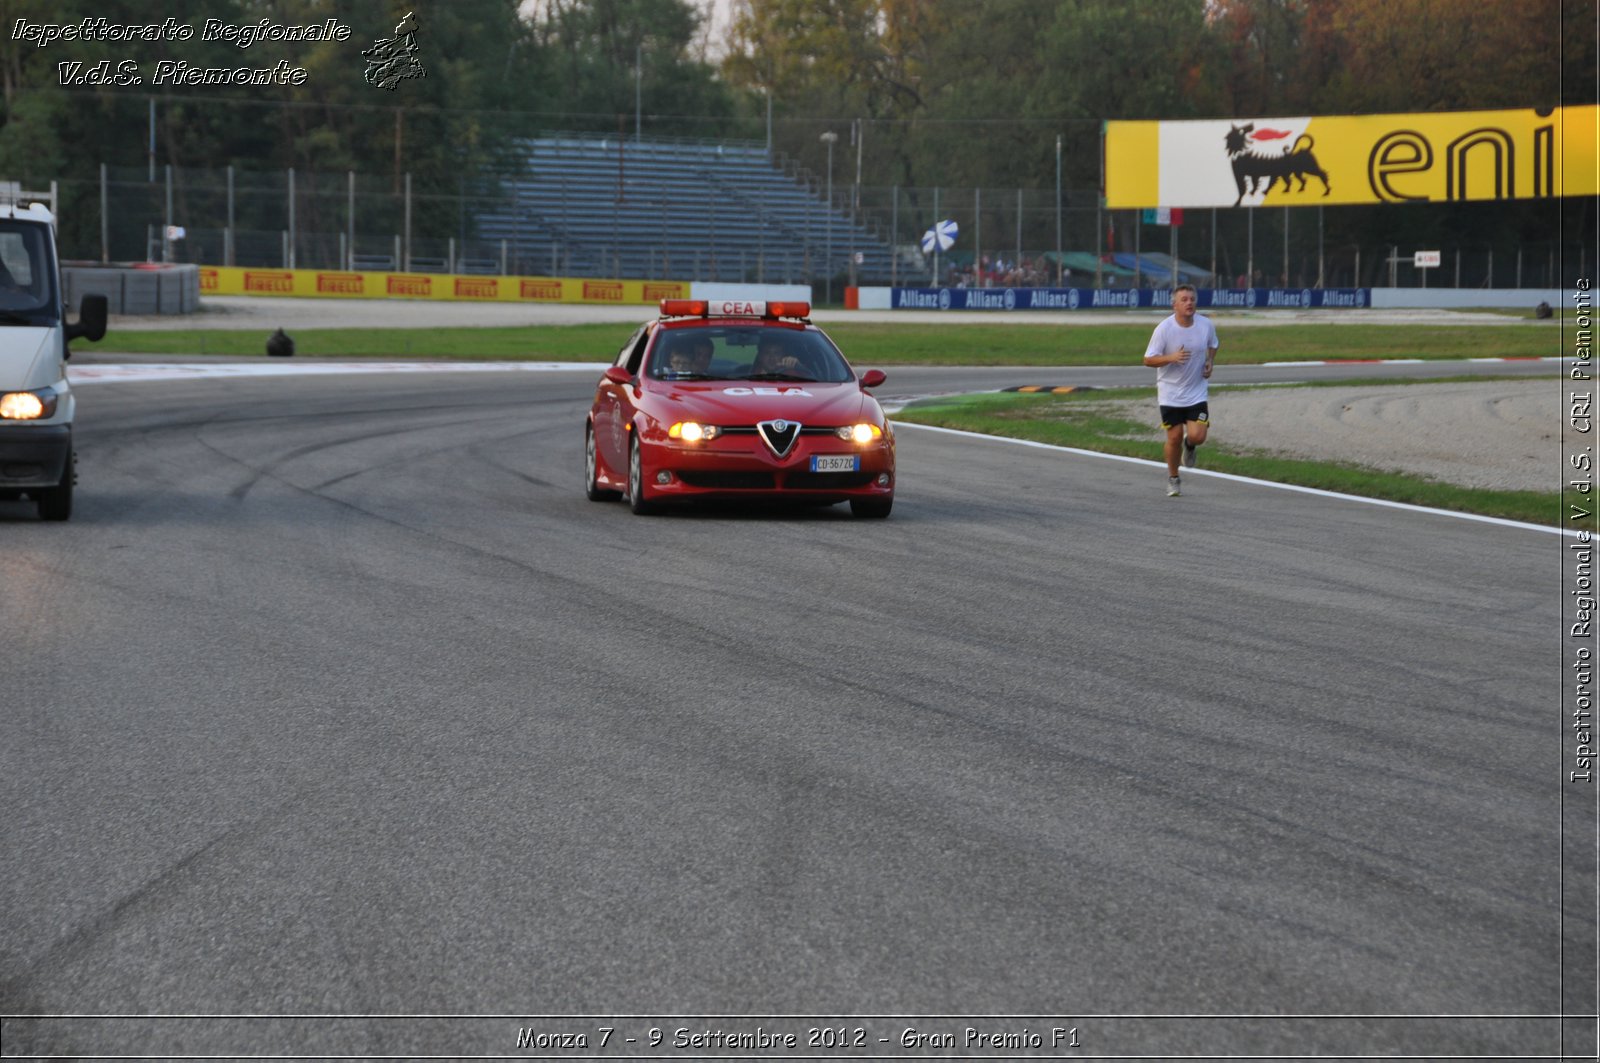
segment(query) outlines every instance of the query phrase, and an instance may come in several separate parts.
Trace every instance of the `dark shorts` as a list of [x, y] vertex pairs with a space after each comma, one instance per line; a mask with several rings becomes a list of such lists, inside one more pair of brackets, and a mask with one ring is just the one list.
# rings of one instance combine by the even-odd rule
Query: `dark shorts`
[[1159, 406], [1162, 426], [1167, 429], [1189, 422], [1209, 423], [1208, 403], [1203, 402], [1192, 406], [1180, 407], [1163, 405]]

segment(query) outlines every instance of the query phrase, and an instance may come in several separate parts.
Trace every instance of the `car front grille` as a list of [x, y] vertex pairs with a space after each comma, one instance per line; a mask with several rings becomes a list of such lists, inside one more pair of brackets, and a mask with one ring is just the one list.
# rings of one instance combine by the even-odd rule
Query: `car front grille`
[[796, 471], [788, 474], [785, 478], [785, 486], [790, 489], [799, 490], [851, 489], [865, 486], [871, 483], [877, 474], [870, 472], [842, 473], [817, 473], [806, 471]]
[[[831, 435], [836, 433], [837, 427], [802, 425], [799, 434], [808, 436], [817, 435]], [[721, 426], [721, 435], [757, 435], [757, 426], [735, 426]]]
[[[684, 484], [694, 488], [713, 490], [774, 490], [780, 486], [773, 473], [754, 471], [728, 471], [682, 470], [676, 474]], [[877, 473], [867, 472], [841, 473], [818, 473], [802, 470], [785, 473], [781, 485], [782, 489], [802, 491], [846, 490], [864, 487], [873, 482]]]
[[692, 487], [707, 489], [728, 489], [771, 490], [775, 485], [774, 477], [771, 473], [756, 471], [694, 471], [679, 471], [678, 476], [685, 483]]

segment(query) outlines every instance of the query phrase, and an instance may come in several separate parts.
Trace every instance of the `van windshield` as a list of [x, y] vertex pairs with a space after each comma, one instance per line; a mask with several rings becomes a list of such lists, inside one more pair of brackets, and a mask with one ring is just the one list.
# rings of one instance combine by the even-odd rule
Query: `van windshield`
[[58, 323], [60, 302], [57, 296], [57, 278], [48, 229], [41, 223], [0, 218], [0, 327], [23, 325], [48, 326]]

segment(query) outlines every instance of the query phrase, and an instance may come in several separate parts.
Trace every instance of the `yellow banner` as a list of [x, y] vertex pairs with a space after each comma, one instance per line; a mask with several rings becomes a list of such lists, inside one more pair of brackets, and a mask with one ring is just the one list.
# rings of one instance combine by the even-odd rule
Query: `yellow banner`
[[1549, 111], [1517, 110], [1355, 116], [1289, 117], [1207, 121], [1107, 122], [1105, 128], [1105, 200], [1108, 208], [1289, 206], [1529, 199], [1600, 195], [1599, 106], [1578, 106]]
[[462, 275], [199, 266], [201, 295], [248, 295], [345, 298], [388, 298], [628, 305], [652, 305], [664, 298], [688, 298], [690, 282]]

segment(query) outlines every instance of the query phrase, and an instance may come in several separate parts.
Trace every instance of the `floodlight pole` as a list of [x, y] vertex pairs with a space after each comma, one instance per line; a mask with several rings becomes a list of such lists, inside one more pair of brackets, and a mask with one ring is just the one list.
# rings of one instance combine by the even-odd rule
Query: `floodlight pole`
[[825, 283], [825, 304], [831, 304], [831, 281], [832, 277], [831, 256], [833, 161], [833, 147], [839, 136], [830, 130], [821, 134], [819, 139], [827, 145], [827, 180], [826, 187], [827, 209], [825, 213], [825, 252], [824, 261]]
[[1169, 208], [1169, 225], [1170, 249], [1169, 253], [1171, 270], [1170, 287], [1174, 290], [1179, 284], [1184, 282], [1179, 273], [1179, 257], [1178, 248], [1179, 224], [1171, 218], [1171, 208]]
[[1253, 263], [1253, 237], [1254, 203], [1247, 207], [1247, 287], [1255, 287], [1255, 273]]
[[857, 268], [856, 264], [857, 244], [857, 219], [860, 203], [862, 152], [864, 141], [864, 127], [861, 119], [855, 119], [853, 126], [853, 136], [857, 150], [857, 162], [850, 217], [850, 231], [849, 235], [851, 248], [849, 259], [849, 285], [854, 288], [857, 283]]
[[1055, 144], [1056, 178], [1056, 249], [1057, 259], [1056, 282], [1059, 287], [1063, 281], [1062, 210], [1063, 210], [1062, 191], [1062, 136], [1058, 133]]

